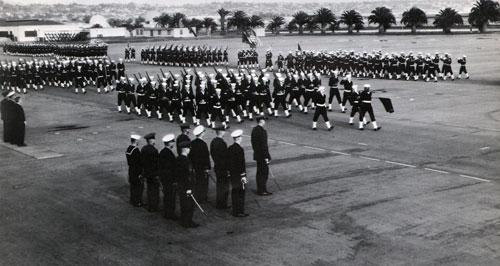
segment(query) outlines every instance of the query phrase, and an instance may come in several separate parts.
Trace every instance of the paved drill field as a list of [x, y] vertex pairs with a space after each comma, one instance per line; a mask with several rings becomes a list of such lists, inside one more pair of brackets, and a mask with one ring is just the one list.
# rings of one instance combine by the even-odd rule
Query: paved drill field
[[[354, 79], [355, 84], [371, 83], [376, 96], [390, 97], [396, 113], [385, 113], [380, 102], [374, 101], [375, 112], [381, 131], [359, 131], [348, 125], [348, 115], [340, 113], [337, 104], [329, 115], [336, 128], [329, 133], [320, 119], [317, 132], [310, 130], [312, 116], [294, 112], [291, 118], [271, 118], [267, 123], [272, 163], [268, 187], [275, 195], [263, 197], [255, 196], [255, 170], [249, 136], [255, 122], [247, 121], [240, 125], [232, 121], [230, 131], [240, 127], [246, 134], [243, 140], [250, 183], [246, 195], [247, 218], [233, 218], [228, 211], [215, 210], [215, 186], [210, 184], [209, 203], [203, 205], [207, 215], [195, 210], [195, 220], [202, 225], [195, 229], [184, 229], [174, 222], [163, 219], [160, 213], [149, 213], [143, 208], [134, 208], [128, 202], [127, 168], [124, 154], [131, 132], [142, 134], [156, 132], [159, 138], [168, 133], [179, 133], [178, 124], [115, 112], [116, 92], [98, 95], [92, 87], [85, 96], [60, 88], [47, 88], [42, 92], [29, 92], [23, 102], [27, 116], [27, 147], [20, 148], [1, 143], [0, 149], [0, 265], [288, 265], [292, 266], [319, 265], [500, 265], [500, 65], [499, 34], [482, 35], [433, 36], [273, 37], [263, 38], [264, 47], [259, 48], [262, 61], [265, 49], [272, 47], [273, 52], [295, 50], [299, 41], [304, 50], [337, 49], [341, 48], [359, 51], [380, 49], [384, 52], [450, 52], [453, 58], [467, 54], [470, 80], [428, 82]], [[235, 64], [236, 50], [242, 46], [240, 38], [219, 40], [205, 40], [200, 44], [229, 46], [231, 65]], [[160, 67], [128, 63], [126, 73], [157, 74]], [[124, 44], [112, 44], [109, 53], [114, 60], [123, 55]], [[215, 134], [209, 129], [204, 139], [209, 143]], [[176, 43], [195, 44], [195, 39]], [[178, 72], [179, 68], [162, 68]], [[459, 71], [454, 58], [454, 71]], [[164, 148], [159, 140], [156, 148]], [[145, 44], [133, 44], [137, 49]]]

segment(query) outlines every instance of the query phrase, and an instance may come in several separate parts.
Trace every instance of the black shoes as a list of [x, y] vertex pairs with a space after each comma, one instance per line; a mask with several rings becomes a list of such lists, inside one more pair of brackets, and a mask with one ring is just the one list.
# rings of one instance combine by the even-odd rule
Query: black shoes
[[273, 194], [274, 193], [268, 192], [262, 192], [258, 193], [258, 195], [263, 196], [269, 196]]
[[216, 209], [225, 210], [225, 209], [229, 209], [233, 206], [223, 206], [221, 207], [216, 207]]
[[248, 214], [236, 214], [232, 216], [235, 216], [233, 217], [240, 218], [247, 217], [250, 215]]

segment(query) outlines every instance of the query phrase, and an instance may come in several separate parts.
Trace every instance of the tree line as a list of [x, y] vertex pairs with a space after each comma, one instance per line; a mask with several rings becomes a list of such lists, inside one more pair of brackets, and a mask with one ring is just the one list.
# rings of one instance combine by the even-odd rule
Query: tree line
[[[217, 10], [222, 34], [227, 34], [229, 29], [234, 29], [240, 32], [253, 28], [264, 27], [278, 35], [281, 30], [287, 30], [291, 33], [298, 30], [298, 34], [303, 34], [305, 30], [312, 32], [319, 29], [323, 35], [328, 29], [333, 32], [339, 28], [342, 23], [346, 26], [349, 34], [364, 28], [365, 23], [360, 13], [355, 10], [347, 10], [342, 13], [339, 18], [328, 8], [320, 8], [312, 14], [301, 11], [294, 13], [291, 20], [287, 22], [284, 17], [277, 15], [272, 16], [270, 22], [265, 26], [263, 18], [256, 15], [249, 15], [242, 10], [230, 11], [223, 8]], [[478, 28], [480, 32], [487, 32], [489, 22], [500, 22], [500, 4], [492, 0], [478, 0], [471, 9], [468, 20], [470, 25]], [[164, 13], [153, 19], [158, 27], [195, 27], [197, 31], [203, 28], [208, 32], [216, 30], [219, 25], [213, 18], [207, 17], [201, 20], [194, 18], [190, 19], [180, 12], [172, 14]], [[453, 26], [465, 24], [462, 17], [454, 8], [447, 7], [439, 11], [434, 18], [433, 26], [443, 29], [444, 33], [450, 33]], [[396, 19], [391, 9], [384, 7], [376, 7], [368, 17], [368, 24], [377, 25], [378, 33], [383, 33], [397, 23]], [[418, 7], [412, 7], [402, 13], [400, 24], [411, 29], [411, 33], [416, 33], [417, 29], [428, 24], [427, 14]], [[140, 17], [134, 20], [125, 20], [111, 19], [107, 22], [112, 26], [124, 26], [130, 30], [140, 26], [144, 19]]]

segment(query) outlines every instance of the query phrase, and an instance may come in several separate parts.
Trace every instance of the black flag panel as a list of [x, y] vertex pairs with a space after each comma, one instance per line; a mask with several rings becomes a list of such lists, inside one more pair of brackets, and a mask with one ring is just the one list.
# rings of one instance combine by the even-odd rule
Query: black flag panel
[[389, 98], [383, 98], [381, 97], [379, 98], [383, 105], [386, 111], [386, 112], [391, 113], [395, 112], [394, 111], [391, 99]]

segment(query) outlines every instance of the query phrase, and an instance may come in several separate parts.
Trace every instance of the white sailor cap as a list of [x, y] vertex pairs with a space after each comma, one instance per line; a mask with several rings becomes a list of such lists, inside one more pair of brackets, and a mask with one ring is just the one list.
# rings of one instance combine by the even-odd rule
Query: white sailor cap
[[193, 131], [193, 133], [196, 137], [197, 136], [204, 132], [205, 131], [205, 127], [201, 125], [200, 125], [196, 127], [195, 127]]
[[239, 137], [243, 134], [243, 130], [239, 129], [238, 129], [236, 130], [235, 130], [231, 133], [231, 137], [235, 138]]
[[354, 89], [356, 92], [358, 88], [358, 85], [354, 85], [353, 84], [352, 89]]
[[222, 90], [220, 88], [216, 88], [215, 90], [216, 92], [220, 92]]
[[134, 81], [134, 78], [129, 78], [129, 81]]
[[281, 73], [276, 73], [277, 78], [278, 77], [281, 77]]
[[322, 92], [326, 89], [325, 88], [324, 86], [320, 86], [318, 89], [318, 91]]
[[219, 72], [222, 72], [224, 70], [220, 68], [216, 70]]
[[132, 138], [130, 139], [139, 140], [141, 139], [141, 136], [136, 134], [132, 134], [130, 137]]
[[372, 86], [369, 84], [364, 84], [364, 88], [369, 88]]
[[170, 142], [174, 140], [175, 139], [175, 135], [173, 134], [168, 134], [162, 137], [164, 138], [160, 139], [164, 142]]

